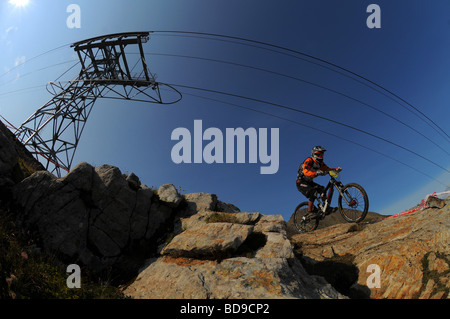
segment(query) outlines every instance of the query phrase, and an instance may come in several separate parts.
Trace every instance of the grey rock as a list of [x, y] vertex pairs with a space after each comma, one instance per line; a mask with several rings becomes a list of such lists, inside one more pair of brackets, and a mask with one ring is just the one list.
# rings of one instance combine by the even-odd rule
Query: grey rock
[[[174, 237], [161, 252], [161, 257], [148, 260], [146, 267], [143, 267], [135, 281], [125, 289], [124, 293], [132, 298], [151, 299], [183, 298], [196, 299], [219, 298], [261, 299], [266, 298], [345, 298], [321, 277], [308, 275], [300, 262], [294, 257], [291, 245], [285, 234], [285, 223], [277, 216], [268, 216], [257, 213], [221, 213], [209, 211], [202, 211], [190, 217], [182, 220], [184, 231]], [[230, 220], [230, 222], [211, 222], [211, 217]], [[258, 238], [258, 243], [251, 242]], [[256, 232], [257, 226], [260, 232]], [[245, 225], [251, 223], [256, 225]]]
[[186, 257], [207, 258], [217, 258], [225, 254], [236, 251], [241, 244], [245, 241], [252, 230], [254, 226], [228, 223], [211, 223], [207, 224], [199, 225], [190, 228], [177, 236], [162, 250], [161, 254], [176, 257], [182, 256]]
[[93, 182], [94, 182], [93, 178], [94, 178], [95, 171], [94, 167], [89, 164], [85, 162], [82, 162], [72, 169], [71, 173], [66, 176], [63, 180], [65, 184], [71, 184], [75, 188], [82, 191], [89, 192], [92, 190]]
[[187, 203], [187, 211], [188, 209], [187, 215], [192, 215], [198, 212], [205, 211], [212, 211], [216, 210], [217, 202], [217, 197], [215, 194], [205, 193], [191, 193], [184, 196]]
[[140, 188], [141, 184], [141, 183], [138, 177], [134, 173], [131, 173], [127, 176], [126, 180], [131, 188], [134, 190], [138, 190]]
[[123, 189], [125, 185], [128, 186], [127, 182], [118, 168], [110, 165], [104, 164], [94, 169], [98, 175], [103, 183], [111, 194], [119, 193], [119, 190]]
[[[17, 218], [23, 225], [37, 229], [43, 242], [44, 249], [57, 251], [69, 257], [78, 258], [86, 265], [96, 272], [121, 262], [126, 262], [127, 255], [123, 254], [138, 243], [144, 243], [152, 238], [171, 215], [172, 209], [162, 202], [152, 203], [153, 191], [144, 185], [140, 185], [138, 189], [131, 187], [129, 181], [123, 176], [118, 168], [106, 164], [96, 168], [86, 163], [80, 163], [64, 178], [58, 178], [46, 171], [38, 171], [14, 187], [13, 193], [16, 205], [21, 208]], [[134, 182], [139, 179], [133, 177]]]
[[255, 226], [255, 231], [260, 232], [278, 232], [283, 234], [286, 235], [286, 224], [282, 216], [283, 215], [263, 215]]
[[219, 200], [217, 202], [216, 208], [215, 210], [217, 211], [231, 213], [236, 213], [240, 212], [240, 209], [234, 205], [230, 203], [226, 203]]
[[261, 248], [257, 251], [255, 257], [258, 258], [285, 258], [290, 259], [294, 258], [293, 250], [290, 242], [284, 234], [275, 232], [265, 232], [266, 238], [266, 244]]
[[209, 211], [201, 211], [187, 218], [181, 218], [182, 230], [186, 230], [193, 227], [208, 222], [213, 222], [216, 218], [218, 222], [226, 221], [238, 224], [250, 225], [254, 225], [261, 216], [261, 213], [248, 213], [244, 212], [238, 213], [228, 213]]
[[312, 298], [346, 298], [337, 292], [321, 277], [309, 276], [298, 261], [293, 261], [292, 266], [286, 258], [251, 258], [239, 257], [226, 259], [220, 262], [209, 260], [200, 260], [165, 256], [161, 258], [151, 260], [148, 267], [140, 273], [136, 280], [124, 290], [125, 294], [136, 299], [237, 299]]
[[164, 184], [159, 187], [158, 191], [158, 195], [161, 201], [165, 202], [168, 206], [174, 207], [174, 208], [178, 206], [182, 200], [181, 196], [178, 192], [173, 184]]

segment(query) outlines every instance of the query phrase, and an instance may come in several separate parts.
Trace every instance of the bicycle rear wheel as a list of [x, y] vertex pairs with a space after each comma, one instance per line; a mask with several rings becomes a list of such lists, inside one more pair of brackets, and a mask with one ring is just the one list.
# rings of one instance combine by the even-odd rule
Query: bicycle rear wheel
[[358, 222], [362, 221], [366, 217], [368, 210], [369, 206], [369, 202], [367, 194], [362, 186], [358, 184], [354, 183], [346, 184], [342, 190], [345, 196], [345, 199], [340, 195], [338, 199], [338, 204], [339, 210], [344, 219], [348, 222]]
[[301, 202], [296, 208], [294, 212], [294, 224], [297, 230], [301, 233], [303, 233], [315, 230], [318, 226], [319, 220], [316, 214], [314, 213], [308, 213], [308, 202]]

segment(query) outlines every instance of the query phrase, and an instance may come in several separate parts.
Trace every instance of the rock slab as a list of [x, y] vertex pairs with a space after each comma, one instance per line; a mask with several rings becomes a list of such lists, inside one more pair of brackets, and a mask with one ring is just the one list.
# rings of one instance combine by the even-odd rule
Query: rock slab
[[182, 256], [187, 257], [208, 258], [213, 258], [223, 254], [231, 253], [235, 252], [242, 243], [247, 239], [253, 228], [253, 226], [239, 224], [225, 223], [211, 223], [203, 225], [198, 225], [183, 232], [177, 236], [163, 249], [162, 254], [175, 257]]
[[[291, 239], [298, 253], [302, 255], [303, 259], [316, 266], [343, 258], [350, 258], [357, 271], [356, 277], [358, 285], [371, 288], [367, 289], [371, 298], [405, 299], [418, 298], [424, 299], [433, 298], [448, 298], [450, 288], [450, 244], [450, 210], [446, 204], [442, 209], [437, 208], [421, 210], [404, 216], [388, 218], [380, 222], [363, 226], [352, 224], [340, 224], [309, 233], [294, 235]], [[377, 288], [374, 281], [372, 265], [376, 265], [380, 271], [380, 284]]]
[[280, 216], [267, 216], [256, 213], [219, 213], [205, 210], [182, 220], [183, 231], [174, 237], [161, 252], [161, 256], [147, 261], [147, 266], [142, 268], [136, 280], [123, 291], [130, 297], [138, 299], [172, 299], [245, 298], [345, 298], [321, 277], [308, 275], [298, 260], [294, 258], [292, 248], [286, 236], [284, 219]]

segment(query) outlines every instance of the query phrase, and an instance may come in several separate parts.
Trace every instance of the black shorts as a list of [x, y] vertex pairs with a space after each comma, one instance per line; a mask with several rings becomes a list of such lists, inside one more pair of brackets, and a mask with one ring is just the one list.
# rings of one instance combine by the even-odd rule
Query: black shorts
[[311, 201], [313, 201], [316, 199], [317, 195], [322, 193], [325, 191], [325, 187], [322, 186], [312, 181], [297, 180], [296, 184], [297, 186], [298, 191], [300, 192], [307, 198]]

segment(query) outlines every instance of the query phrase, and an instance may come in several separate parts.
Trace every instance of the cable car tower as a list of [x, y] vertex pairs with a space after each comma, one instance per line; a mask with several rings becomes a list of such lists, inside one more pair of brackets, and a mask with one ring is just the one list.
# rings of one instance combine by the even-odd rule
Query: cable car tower
[[[79, 75], [71, 81], [59, 81], [47, 83], [47, 89], [54, 97], [40, 108], [23, 123], [15, 132], [16, 137], [28, 148], [35, 157], [41, 156], [47, 161], [46, 169], [61, 177], [61, 171], [70, 171], [76, 149], [85, 125], [94, 104], [98, 98], [107, 98], [128, 100], [162, 104], [172, 104], [181, 100], [181, 94], [174, 88], [166, 84], [156, 82], [155, 76], [150, 72], [145, 57], [143, 46], [149, 39], [149, 32], [130, 32], [96, 37], [71, 44], [78, 56], [81, 67]], [[164, 99], [160, 89], [164, 85], [168, 90]], [[52, 135], [44, 133], [46, 127], [52, 127]], [[126, 50], [137, 47], [140, 53], [132, 53]]]

